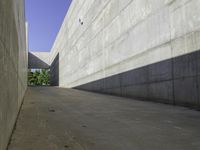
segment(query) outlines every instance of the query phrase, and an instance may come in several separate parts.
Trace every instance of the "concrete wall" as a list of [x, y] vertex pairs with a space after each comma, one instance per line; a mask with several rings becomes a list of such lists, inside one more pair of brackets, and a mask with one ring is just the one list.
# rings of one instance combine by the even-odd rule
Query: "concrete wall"
[[50, 71], [50, 77], [51, 75], [50, 80], [50, 85], [53, 86], [59, 86], [59, 53], [58, 53], [54, 60], [51, 64]]
[[24, 4], [24, 0], [0, 0], [0, 74], [1, 72], [0, 79], [0, 150], [5, 150], [7, 145], [19, 110], [27, 85], [27, 61], [26, 40], [26, 29], [25, 25]]
[[199, 75], [200, 25], [200, 13], [199, 8], [200, 4], [200, 0], [102, 0], [73, 0], [69, 11], [65, 18], [62, 26], [52, 49], [49, 62], [53, 62], [59, 52], [59, 85], [62, 87], [77, 87], [81, 89], [137, 98], [142, 98], [166, 103], [186, 105], [199, 106], [200, 102], [199, 87], [200, 86]]
[[46, 69], [50, 68], [50, 64], [49, 57], [50, 53], [48, 52], [28, 52], [28, 68], [31, 69]]

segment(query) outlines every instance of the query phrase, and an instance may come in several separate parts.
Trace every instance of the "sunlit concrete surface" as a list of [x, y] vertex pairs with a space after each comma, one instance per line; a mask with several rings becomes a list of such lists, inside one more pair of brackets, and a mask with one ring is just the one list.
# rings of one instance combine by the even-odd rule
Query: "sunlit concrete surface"
[[53, 87], [40, 87], [38, 88], [30, 87], [26, 93], [24, 103], [21, 110], [15, 131], [12, 138], [9, 150], [92, 150], [199, 150], [200, 146], [200, 112], [186, 108], [156, 103], [133, 100], [124, 98], [105, 95], [69, 89], [64, 89]]
[[28, 41], [26, 41], [27, 37], [26, 38], [27, 29], [25, 25], [24, 2], [24, 0], [0, 0], [0, 150], [5, 150], [14, 126], [19, 109], [27, 87], [27, 66], [28, 60], [27, 56], [28, 50], [27, 51], [28, 44], [27, 46]]
[[200, 108], [200, 52], [200, 13], [199, 8], [200, 4], [200, 0], [102, 0], [73, 0], [71, 5], [51, 50], [49, 60], [52, 65], [53, 83], [61, 87], [72, 88], [77, 87], [82, 90], [93, 91], [141, 99], [157, 101], [164, 103], [196, 107]]

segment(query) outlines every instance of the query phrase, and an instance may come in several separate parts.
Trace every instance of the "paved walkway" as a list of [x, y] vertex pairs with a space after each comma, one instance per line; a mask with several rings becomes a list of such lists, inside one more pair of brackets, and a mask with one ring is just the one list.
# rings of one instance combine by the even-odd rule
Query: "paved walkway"
[[14, 134], [12, 138], [9, 150], [200, 150], [200, 112], [181, 107], [176, 107], [168, 105], [139, 101], [117, 97], [86, 92], [70, 89], [64, 89], [53, 87], [42, 87], [36, 88], [30, 87], [27, 91]]

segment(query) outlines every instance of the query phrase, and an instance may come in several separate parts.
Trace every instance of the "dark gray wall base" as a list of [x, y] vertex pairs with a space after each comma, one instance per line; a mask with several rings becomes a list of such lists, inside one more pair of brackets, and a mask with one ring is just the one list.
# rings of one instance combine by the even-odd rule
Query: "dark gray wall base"
[[77, 89], [90, 91], [109, 94], [138, 99], [159, 102], [169, 104], [180, 105], [189, 107], [200, 108], [200, 50], [192, 53], [175, 58], [167, 60], [136, 69], [122, 73], [106, 78], [89, 83], [76, 87], [75, 88]]

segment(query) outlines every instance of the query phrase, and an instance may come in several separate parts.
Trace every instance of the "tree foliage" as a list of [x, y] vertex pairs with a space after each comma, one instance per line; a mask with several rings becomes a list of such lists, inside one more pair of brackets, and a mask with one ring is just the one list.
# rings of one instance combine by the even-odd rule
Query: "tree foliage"
[[48, 70], [44, 69], [40, 70], [42, 71], [37, 71], [37, 70], [34, 72], [29, 71], [28, 76], [28, 84], [31, 85], [38, 86], [45, 85], [49, 85], [50, 79], [50, 75]]

